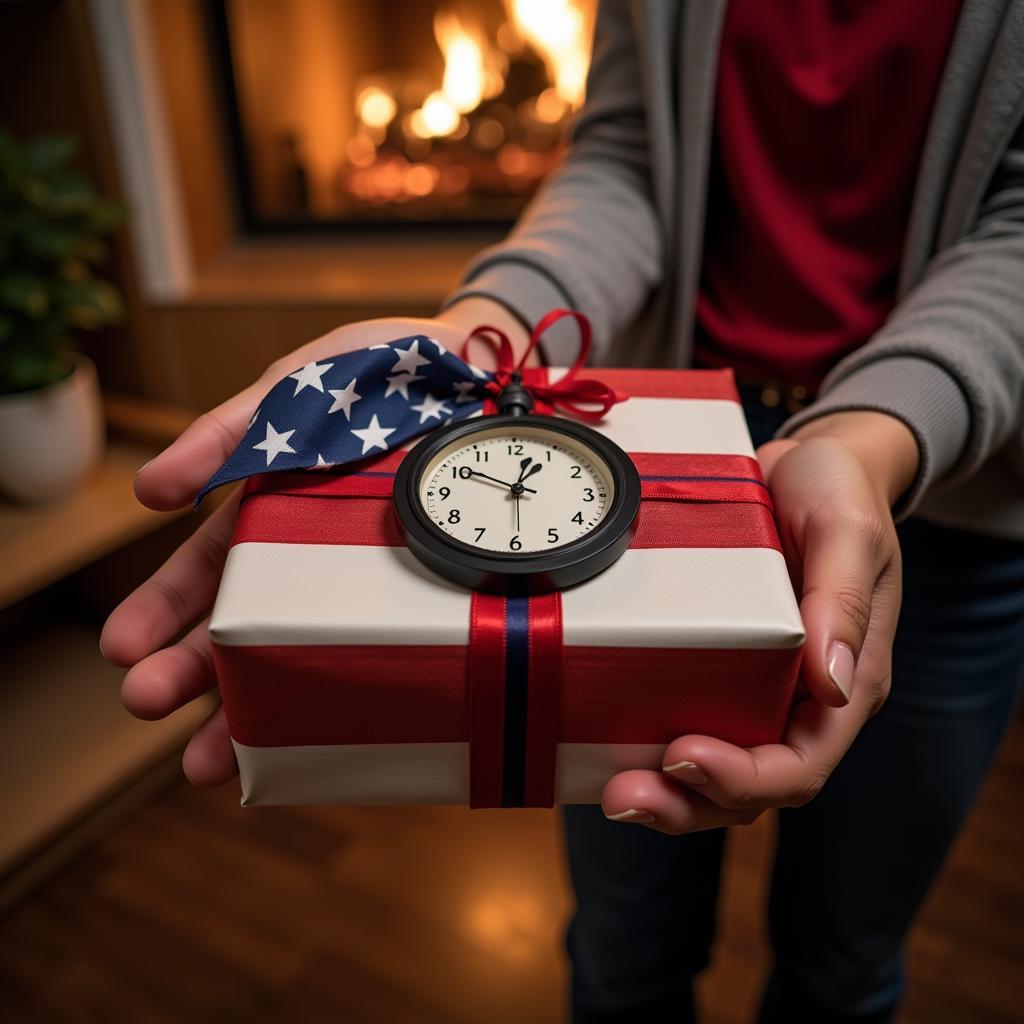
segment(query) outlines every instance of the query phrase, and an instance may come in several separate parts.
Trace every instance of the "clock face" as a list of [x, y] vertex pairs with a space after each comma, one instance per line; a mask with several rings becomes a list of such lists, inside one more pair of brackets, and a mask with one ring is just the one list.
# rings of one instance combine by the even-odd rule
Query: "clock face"
[[418, 481], [418, 498], [429, 522], [452, 538], [483, 552], [537, 554], [556, 550], [584, 538], [604, 520], [615, 499], [613, 474], [604, 459], [585, 443], [558, 430], [523, 423], [488, 429], [484, 427], [441, 448], [428, 463]]

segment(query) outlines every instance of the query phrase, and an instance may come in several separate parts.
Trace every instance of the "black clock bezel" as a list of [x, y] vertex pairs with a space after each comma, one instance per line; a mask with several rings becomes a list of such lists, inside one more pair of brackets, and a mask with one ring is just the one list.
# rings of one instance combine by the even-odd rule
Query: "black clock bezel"
[[[470, 589], [503, 592], [522, 590], [534, 593], [563, 589], [589, 579], [612, 564], [628, 548], [634, 534], [640, 506], [641, 478], [632, 460], [619, 446], [597, 431], [577, 422], [547, 415], [526, 414], [489, 416], [464, 420], [442, 427], [423, 438], [403, 459], [394, 479], [394, 503], [407, 545], [420, 561], [442, 576]], [[589, 533], [550, 552], [522, 554], [482, 551], [441, 531], [424, 509], [417, 495], [422, 474], [442, 448], [479, 432], [530, 426], [560, 434], [590, 448], [607, 464], [614, 483], [611, 505], [602, 521]]]

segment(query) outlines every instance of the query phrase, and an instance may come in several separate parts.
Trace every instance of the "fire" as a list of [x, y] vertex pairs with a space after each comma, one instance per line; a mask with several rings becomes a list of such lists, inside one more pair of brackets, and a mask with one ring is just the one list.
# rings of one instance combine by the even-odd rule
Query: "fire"
[[452, 107], [460, 114], [468, 113], [475, 109], [483, 99], [487, 77], [485, 62], [486, 43], [484, 39], [469, 29], [455, 13], [438, 10], [434, 20], [434, 34], [445, 60], [442, 92]]
[[442, 86], [427, 97], [421, 108], [412, 112], [408, 119], [408, 126], [411, 134], [420, 138], [442, 137], [454, 135], [463, 123], [461, 115], [469, 113], [478, 107], [485, 95], [494, 89], [494, 68], [488, 67], [486, 42], [483, 37], [466, 26], [455, 12], [438, 11], [434, 20], [434, 34], [445, 61]]
[[541, 55], [558, 95], [565, 104], [576, 110], [582, 103], [589, 60], [589, 30], [588, 19], [578, 3], [573, 0], [505, 0], [509, 20], [517, 33]]
[[[483, 33], [466, 23], [452, 10], [438, 10], [434, 19], [434, 35], [444, 58], [444, 70], [441, 88], [431, 93], [420, 109], [412, 112], [407, 121], [409, 133], [420, 138], [452, 136], [463, 123], [462, 118], [476, 109], [484, 99], [498, 95], [504, 85], [504, 74], [507, 69], [507, 54], [489, 45]], [[512, 30], [537, 50], [544, 62], [553, 87], [540, 97], [534, 111], [537, 119], [544, 123], [557, 123], [566, 109], [577, 109], [582, 102], [589, 59], [588, 46], [588, 19], [576, 0], [505, 0]]]
[[414, 114], [412, 123], [415, 131], [422, 137], [439, 136], [446, 136], [455, 132], [460, 122], [460, 115], [448, 96], [440, 91], [435, 91], [428, 96], [421, 109]]
[[[457, 11], [453, 3], [435, 12], [432, 31], [444, 62], [441, 80], [431, 82], [421, 73], [414, 77], [397, 70], [376, 72], [357, 93], [355, 107], [358, 128], [346, 146], [347, 166], [339, 186], [358, 201], [377, 206], [407, 203], [455, 210], [460, 207], [471, 213], [494, 195], [525, 196], [556, 165], [562, 151], [561, 130], [572, 112], [582, 104], [596, 0], [491, 0], [505, 7], [506, 16], [492, 36], [493, 21], [467, 16], [464, 2]], [[545, 68], [538, 82], [538, 58]]]
[[383, 128], [387, 126], [394, 117], [397, 111], [397, 106], [394, 98], [391, 93], [379, 86], [371, 86], [362, 90], [359, 94], [356, 101], [357, 114], [361, 121], [369, 127]]

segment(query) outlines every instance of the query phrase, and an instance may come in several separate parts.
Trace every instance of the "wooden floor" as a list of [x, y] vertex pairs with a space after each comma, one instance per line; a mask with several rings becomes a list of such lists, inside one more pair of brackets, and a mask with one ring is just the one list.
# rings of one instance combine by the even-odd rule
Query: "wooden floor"
[[[566, 969], [559, 938], [571, 905], [555, 816], [544, 812], [470, 812], [460, 809], [239, 809], [233, 787], [201, 793], [181, 784], [137, 814], [0, 923], [0, 1017], [1, 1021], [190, 1022], [335, 1021], [389, 1024], [453, 1022], [540, 1024], [564, 1020]], [[903, 1024], [1010, 1024], [1024, 1019], [1024, 728], [1018, 722], [948, 867], [913, 934], [910, 962], [911, 987]], [[720, 935], [714, 965], [700, 985], [707, 1024], [748, 1022], [767, 960], [759, 923], [772, 831], [766, 819], [732, 836]]]

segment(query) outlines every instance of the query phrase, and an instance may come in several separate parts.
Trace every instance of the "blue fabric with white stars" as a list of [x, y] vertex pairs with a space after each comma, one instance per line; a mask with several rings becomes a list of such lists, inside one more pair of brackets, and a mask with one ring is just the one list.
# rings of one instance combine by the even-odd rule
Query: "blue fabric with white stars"
[[215, 472], [196, 497], [196, 506], [214, 488], [261, 473], [343, 465], [399, 447], [404, 442], [435, 427], [480, 411], [487, 393], [484, 386], [494, 375], [473, 367], [428, 336], [414, 335], [385, 344], [325, 358], [308, 364], [279, 381], [262, 400], [234, 454]]

